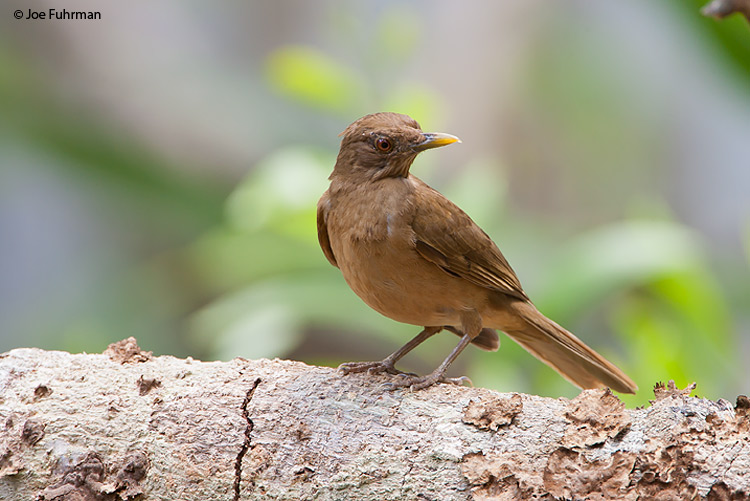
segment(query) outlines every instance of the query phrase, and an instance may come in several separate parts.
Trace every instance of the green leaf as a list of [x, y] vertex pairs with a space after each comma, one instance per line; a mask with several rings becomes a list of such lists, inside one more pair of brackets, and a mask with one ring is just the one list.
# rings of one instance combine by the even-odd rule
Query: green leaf
[[[318, 199], [328, 187], [327, 178], [335, 162], [334, 157], [328, 154], [319, 154], [308, 148], [300, 147], [290, 147], [276, 152], [261, 161], [230, 196], [226, 204], [227, 218], [230, 225], [248, 232], [256, 231], [269, 226], [278, 227], [293, 214], [315, 212]], [[315, 231], [314, 216], [309, 230], [313, 235]]]
[[294, 45], [280, 48], [270, 54], [267, 61], [266, 74], [269, 84], [282, 95], [306, 105], [319, 109], [329, 110], [351, 114], [352, 110], [361, 110], [366, 100], [366, 86], [361, 77], [323, 52], [311, 47]]
[[414, 327], [394, 322], [369, 309], [346, 285], [337, 270], [331, 268], [324, 270], [313, 270], [283, 277], [279, 276], [256, 282], [235, 292], [226, 294], [195, 314], [190, 321], [191, 338], [209, 350], [214, 350], [219, 354], [223, 353], [246, 356], [259, 353], [262, 348], [249, 346], [256, 342], [263, 343], [266, 336], [280, 336], [282, 340], [274, 340], [270, 347], [263, 347], [263, 356], [282, 356], [290, 350], [301, 337], [305, 327], [311, 325], [335, 326], [356, 331], [367, 331], [387, 339], [394, 339], [401, 342], [414, 335]]
[[692, 232], [677, 224], [661, 221], [627, 221], [603, 227], [577, 238], [563, 247], [555, 264], [548, 269], [546, 286], [541, 287], [542, 294], [537, 296], [539, 305], [544, 305], [544, 311], [555, 318], [569, 317], [587, 308], [610, 292], [651, 282], [660, 277], [693, 269], [700, 265], [701, 252], [698, 240]]

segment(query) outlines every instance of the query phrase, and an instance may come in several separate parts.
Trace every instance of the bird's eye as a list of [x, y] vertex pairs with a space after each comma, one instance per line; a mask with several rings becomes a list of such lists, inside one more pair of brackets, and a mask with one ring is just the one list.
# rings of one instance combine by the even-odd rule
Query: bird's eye
[[392, 145], [390, 141], [386, 138], [381, 138], [377, 139], [375, 143], [377, 148], [381, 151], [383, 152], [387, 152], [391, 150], [392, 149]]

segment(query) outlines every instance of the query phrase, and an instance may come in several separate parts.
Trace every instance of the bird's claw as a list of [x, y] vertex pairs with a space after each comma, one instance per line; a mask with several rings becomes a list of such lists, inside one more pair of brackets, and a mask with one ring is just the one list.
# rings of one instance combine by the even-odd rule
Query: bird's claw
[[394, 363], [388, 359], [380, 361], [343, 363], [338, 368], [344, 375], [352, 373], [365, 373], [372, 375], [383, 373], [387, 373], [396, 376], [393, 381], [384, 384], [383, 388], [389, 391], [393, 391], [400, 388], [408, 388], [412, 391], [423, 389], [439, 383], [444, 383], [458, 385], [468, 384], [470, 386], [474, 386], [468, 377], [464, 376], [453, 378], [446, 377], [437, 371], [425, 376], [418, 376], [417, 374], [400, 371], [394, 367]]
[[412, 374], [400, 374], [401, 380], [383, 384], [384, 389], [391, 391], [401, 388], [408, 388], [412, 391], [421, 390], [440, 383], [459, 385], [467, 384], [472, 387], [474, 385], [467, 376], [463, 376], [454, 378], [449, 378], [435, 373], [420, 377]]
[[404, 373], [395, 369], [393, 363], [386, 359], [382, 361], [364, 362], [350, 362], [341, 364], [338, 368], [344, 375], [352, 373], [358, 373], [365, 372], [372, 375], [385, 372], [391, 374], [399, 375]]

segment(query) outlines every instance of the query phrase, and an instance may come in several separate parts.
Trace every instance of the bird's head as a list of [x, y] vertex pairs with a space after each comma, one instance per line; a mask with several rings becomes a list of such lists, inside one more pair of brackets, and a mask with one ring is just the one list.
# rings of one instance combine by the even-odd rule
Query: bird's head
[[407, 177], [412, 163], [417, 154], [424, 150], [459, 142], [459, 138], [448, 134], [423, 132], [417, 122], [407, 115], [388, 112], [367, 115], [350, 124], [343, 133], [340, 150], [331, 179], [337, 176], [354, 177], [375, 180], [387, 177]]

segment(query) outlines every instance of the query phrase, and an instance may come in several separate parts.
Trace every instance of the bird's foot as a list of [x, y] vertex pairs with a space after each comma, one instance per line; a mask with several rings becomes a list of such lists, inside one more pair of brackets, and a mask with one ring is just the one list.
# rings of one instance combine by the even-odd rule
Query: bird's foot
[[412, 391], [424, 389], [439, 383], [444, 383], [458, 385], [468, 384], [469, 386], [473, 386], [471, 380], [466, 376], [452, 378], [446, 377], [438, 372], [435, 372], [421, 377], [411, 374], [400, 374], [398, 380], [394, 382], [383, 385], [387, 390], [392, 391], [401, 388], [408, 388]]
[[414, 376], [414, 374], [402, 372], [395, 368], [394, 362], [387, 358], [381, 361], [363, 362], [352, 362], [341, 364], [338, 368], [343, 374], [358, 373], [365, 372], [369, 374], [377, 374], [385, 372], [393, 375]]

